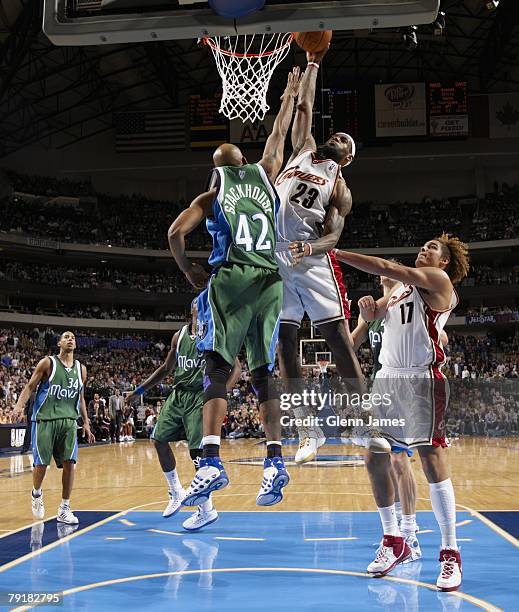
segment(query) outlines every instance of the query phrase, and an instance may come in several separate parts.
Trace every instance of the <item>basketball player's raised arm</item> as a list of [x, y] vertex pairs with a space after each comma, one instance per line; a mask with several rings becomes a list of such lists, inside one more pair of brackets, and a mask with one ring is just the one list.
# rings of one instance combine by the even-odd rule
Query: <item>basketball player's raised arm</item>
[[266, 142], [262, 159], [261, 158], [260, 163], [272, 181], [276, 178], [283, 162], [284, 144], [291, 123], [294, 105], [294, 101], [298, 94], [300, 83], [300, 71], [299, 67], [295, 67], [289, 74], [285, 90], [281, 98], [282, 102], [274, 123], [272, 131]]
[[185, 236], [191, 232], [207, 217], [212, 215], [212, 209], [214, 200], [216, 196], [216, 188], [213, 188], [208, 191], [201, 194], [194, 199], [190, 206], [177, 217], [168, 230], [168, 241], [170, 250], [180, 269], [186, 276], [195, 289], [199, 290], [204, 288], [207, 283], [208, 275], [202, 266], [195, 262], [190, 261], [185, 252]]
[[337, 182], [334, 194], [333, 194], [325, 221], [322, 235], [319, 239], [312, 241], [294, 241], [289, 244], [289, 250], [291, 254], [293, 265], [298, 264], [303, 257], [313, 255], [320, 255], [328, 252], [335, 248], [343, 231], [346, 216], [350, 213], [352, 206], [352, 196], [350, 191], [342, 177]]
[[40, 382], [49, 377], [51, 372], [51, 365], [49, 357], [45, 357], [39, 361], [30, 379], [23, 389], [18, 399], [14, 408], [14, 416], [18, 419], [23, 416], [23, 413], [25, 405], [30, 398], [32, 393], [36, 390]]
[[335, 249], [335, 254], [337, 259], [355, 268], [373, 275], [380, 276], [385, 276], [389, 278], [409, 285], [413, 285], [424, 289], [436, 291], [443, 291], [451, 288], [452, 284], [446, 272], [439, 268], [431, 267], [412, 268], [390, 261], [381, 258]]
[[291, 136], [293, 153], [289, 161], [292, 161], [302, 150], [308, 148], [316, 151], [316, 144], [311, 132], [317, 78], [320, 62], [326, 53], [327, 49], [319, 53], [307, 53], [307, 58], [308, 64], [302, 78], [300, 88], [300, 93], [298, 99], [296, 116], [293, 124]]
[[352, 331], [351, 336], [353, 344], [353, 349], [356, 353], [361, 345], [367, 340], [368, 336], [368, 326], [366, 321], [360, 316], [359, 316], [356, 328]]
[[84, 386], [87, 380], [87, 374], [86, 367], [82, 364], [81, 370], [83, 385], [80, 396], [80, 411], [83, 422], [83, 435], [86, 439], [89, 444], [95, 443], [95, 437], [90, 428], [90, 423], [87, 412], [87, 408], [84, 396]]
[[387, 294], [375, 301], [375, 299], [371, 296], [364, 296], [358, 300], [358, 305], [360, 313], [360, 318], [367, 322], [369, 322], [385, 318], [388, 303], [392, 293]]
[[172, 373], [177, 363], [177, 348], [179, 332], [176, 332], [171, 341], [170, 349], [164, 362], [143, 382], [133, 391], [127, 395], [125, 400], [127, 404], [131, 404], [133, 402], [140, 396], [159, 383]]

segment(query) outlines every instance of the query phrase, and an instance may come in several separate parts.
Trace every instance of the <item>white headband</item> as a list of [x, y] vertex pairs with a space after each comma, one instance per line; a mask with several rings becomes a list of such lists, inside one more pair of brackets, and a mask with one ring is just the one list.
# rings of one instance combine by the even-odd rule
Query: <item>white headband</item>
[[351, 160], [341, 167], [345, 167], [349, 165], [354, 160], [356, 153], [356, 145], [354, 139], [348, 134], [346, 134], [347, 137], [350, 143], [351, 152], [352, 158], [352, 160]]

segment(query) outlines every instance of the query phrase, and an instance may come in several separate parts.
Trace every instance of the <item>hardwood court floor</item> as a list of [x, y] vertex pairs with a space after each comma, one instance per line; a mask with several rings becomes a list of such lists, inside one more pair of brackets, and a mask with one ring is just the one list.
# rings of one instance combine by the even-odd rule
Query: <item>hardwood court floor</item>
[[[167, 498], [165, 483], [152, 444], [144, 439], [133, 443], [109, 444], [80, 449], [72, 505], [74, 510], [125, 510], [131, 508], [160, 511]], [[376, 510], [359, 447], [340, 444], [327, 444], [321, 451], [320, 458], [330, 460], [304, 466], [289, 465], [291, 481], [282, 504], [263, 510], [271, 512], [296, 510], [341, 511]], [[518, 510], [519, 476], [517, 465], [519, 454], [519, 438], [468, 438], [456, 441], [448, 452], [458, 504], [462, 507], [478, 510]], [[264, 455], [264, 446], [250, 440], [223, 441], [222, 454], [231, 483], [226, 489], [213, 497], [218, 510], [248, 511], [259, 510], [254, 501], [262, 476], [261, 460]], [[0, 492], [2, 503], [0, 518], [0, 535], [34, 522], [30, 505], [31, 474], [30, 455], [0, 458]], [[55, 515], [61, 496], [60, 473], [53, 465], [48, 471], [43, 487], [47, 519]], [[190, 482], [194, 470], [185, 445], [173, 446], [177, 461], [177, 468], [185, 486]], [[430, 510], [428, 486], [421, 470], [419, 460], [413, 458], [412, 464], [418, 485], [418, 510]], [[297, 446], [288, 444], [284, 449], [285, 457], [294, 456]]]

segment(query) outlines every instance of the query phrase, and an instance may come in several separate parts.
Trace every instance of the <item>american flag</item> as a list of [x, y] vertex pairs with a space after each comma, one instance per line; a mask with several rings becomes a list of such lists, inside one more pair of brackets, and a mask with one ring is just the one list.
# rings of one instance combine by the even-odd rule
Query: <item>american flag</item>
[[115, 148], [117, 152], [161, 151], [176, 150], [183, 150], [185, 146], [185, 115], [183, 110], [166, 110], [162, 111], [141, 111], [122, 113], [113, 113], [113, 123], [115, 130]]

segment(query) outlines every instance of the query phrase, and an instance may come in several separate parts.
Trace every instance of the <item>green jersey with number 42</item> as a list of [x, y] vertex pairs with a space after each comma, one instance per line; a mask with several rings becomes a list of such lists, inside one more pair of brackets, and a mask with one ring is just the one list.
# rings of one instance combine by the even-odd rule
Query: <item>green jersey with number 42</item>
[[279, 208], [279, 198], [264, 169], [258, 164], [249, 164], [242, 166], [224, 166], [215, 169], [217, 194], [213, 204], [213, 215], [207, 219], [207, 228], [213, 239], [213, 249], [208, 262], [216, 268], [226, 262], [276, 270], [278, 268], [275, 258], [277, 216]]

